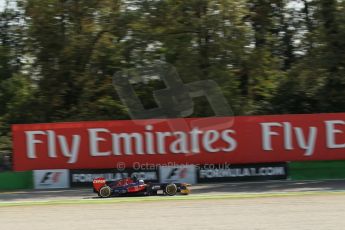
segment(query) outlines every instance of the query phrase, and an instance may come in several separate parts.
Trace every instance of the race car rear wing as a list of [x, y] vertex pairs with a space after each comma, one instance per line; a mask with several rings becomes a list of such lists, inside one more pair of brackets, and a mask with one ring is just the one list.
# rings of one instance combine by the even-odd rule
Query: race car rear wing
[[99, 191], [102, 187], [106, 185], [106, 181], [104, 177], [103, 179], [102, 177], [100, 178], [95, 178], [93, 181], [93, 185], [94, 191], [99, 192]]

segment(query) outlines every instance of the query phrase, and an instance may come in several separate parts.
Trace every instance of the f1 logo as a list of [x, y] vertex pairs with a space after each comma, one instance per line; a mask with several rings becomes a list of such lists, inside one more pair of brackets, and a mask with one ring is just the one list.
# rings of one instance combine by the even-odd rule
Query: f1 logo
[[176, 165], [174, 166], [160, 166], [159, 169], [159, 178], [161, 183], [185, 183], [194, 184], [197, 182], [196, 173], [196, 169], [195, 165]]
[[70, 186], [69, 177], [69, 171], [65, 169], [49, 169], [47, 170], [35, 170], [33, 171], [34, 181], [34, 188], [37, 189], [42, 189], [61, 188], [67, 188]]
[[186, 168], [172, 168], [170, 173], [169, 173], [167, 178], [168, 180], [171, 179], [176, 178], [176, 177], [181, 179], [186, 178], [188, 173], [188, 169]]
[[62, 173], [60, 172], [46, 172], [43, 176], [40, 182], [40, 184], [51, 184], [56, 183], [58, 182], [60, 177]]

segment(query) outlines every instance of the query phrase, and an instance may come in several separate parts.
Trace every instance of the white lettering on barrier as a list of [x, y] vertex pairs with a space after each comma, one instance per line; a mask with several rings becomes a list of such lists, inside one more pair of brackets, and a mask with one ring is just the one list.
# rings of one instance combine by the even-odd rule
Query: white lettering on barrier
[[[88, 154], [93, 157], [133, 155], [144, 155], [165, 154], [169, 153], [176, 154], [197, 154], [204, 150], [210, 153], [235, 151], [238, 146], [238, 141], [234, 138], [236, 135], [236, 131], [231, 129], [221, 130], [209, 130], [203, 131], [196, 127], [188, 132], [177, 131], [173, 132], [161, 132], [155, 131], [153, 125], [146, 125], [144, 132], [118, 133], [114, 133], [105, 128], [91, 128], [87, 129], [88, 136], [84, 143], [89, 143], [89, 150]], [[324, 136], [319, 134], [317, 127], [312, 126], [303, 128], [294, 126], [289, 122], [264, 122], [259, 124], [261, 125], [261, 138], [262, 149], [266, 151], [273, 151], [278, 147], [274, 145], [277, 138], [282, 139], [284, 150], [293, 150], [297, 148], [304, 150], [304, 156], [311, 156], [315, 153], [316, 144], [323, 140], [317, 139]], [[56, 158], [60, 156], [67, 158], [67, 163], [72, 164], [78, 162], [82, 140], [80, 135], [72, 135], [70, 138], [65, 135], [57, 135], [55, 130], [35, 130], [33, 131], [25, 131], [26, 143], [26, 156], [31, 159], [38, 158], [38, 155], [46, 154], [50, 158]], [[325, 123], [325, 143], [327, 148], [334, 149], [345, 148], [344, 138], [345, 130], [345, 120], [328, 120], [323, 123]], [[42, 146], [46, 149], [47, 153], [43, 153]], [[108, 145], [107, 149], [103, 148]]]
[[98, 133], [109, 133], [109, 130], [101, 128], [97, 128], [95, 129], [88, 129], [89, 135], [89, 139], [90, 139], [89, 143], [90, 147], [90, 155], [93, 156], [108, 156], [112, 153], [110, 151], [104, 152], [100, 152], [98, 148], [98, 142], [106, 141], [107, 140], [98, 136]]
[[309, 127], [309, 131], [307, 135], [303, 132], [302, 128], [298, 127], [294, 127], [288, 122], [278, 123], [280, 122], [270, 122], [266, 123], [261, 123], [262, 131], [262, 145], [264, 150], [269, 151], [273, 151], [272, 142], [272, 136], [278, 136], [282, 134], [276, 131], [272, 131], [272, 127], [279, 127], [283, 129], [284, 148], [287, 150], [294, 150], [292, 139], [293, 141], [293, 135], [295, 135], [297, 140], [297, 144], [299, 148], [305, 150], [304, 156], [309, 156], [313, 155], [315, 148], [317, 137], [317, 127]]
[[[144, 133], [113, 133], [109, 130], [104, 128], [91, 128], [87, 130], [89, 135], [89, 155], [95, 157], [109, 156], [112, 155], [118, 156], [122, 155], [165, 154], [169, 152], [176, 154], [200, 153], [202, 148], [209, 152], [230, 152], [235, 150], [237, 146], [237, 141], [231, 136], [237, 133], [233, 130], [222, 130], [224, 131], [212, 130], [202, 131], [197, 128], [193, 128], [190, 132], [174, 131], [176, 132], [153, 132], [153, 125], [146, 125]], [[81, 135], [73, 135], [70, 146], [66, 136], [62, 135], [56, 135], [53, 130], [39, 131], [26, 131], [27, 155], [28, 158], [37, 158], [37, 145], [47, 145], [48, 153], [48, 157], [53, 158], [58, 158], [57, 149], [60, 149], [62, 156], [68, 158], [67, 162], [71, 164], [77, 162], [81, 143]], [[107, 151], [101, 150], [100, 146], [106, 142], [111, 143], [112, 148]], [[219, 141], [223, 143], [221, 148], [216, 146]], [[168, 144], [168, 138], [173, 139]]]
[[341, 144], [337, 144], [335, 135], [344, 133], [342, 130], [336, 129], [335, 125], [345, 125], [345, 121], [339, 120], [333, 120], [329, 121], [325, 121], [326, 125], [326, 127], [327, 147], [330, 148], [334, 149], [339, 148], [345, 148], [345, 143]]
[[48, 157], [53, 158], [57, 158], [56, 149], [56, 138], [57, 136], [59, 146], [61, 149], [63, 156], [69, 158], [67, 163], [73, 163], [77, 162], [81, 139], [80, 135], [72, 135], [72, 144], [70, 148], [68, 146], [67, 141], [65, 136], [61, 135], [56, 135], [54, 131], [49, 130], [47, 131], [25, 131], [26, 136], [27, 150], [27, 154], [28, 158], [37, 158], [36, 147], [37, 144], [42, 144], [45, 142], [42, 140], [36, 139], [36, 136], [39, 135], [47, 136], [48, 153]]

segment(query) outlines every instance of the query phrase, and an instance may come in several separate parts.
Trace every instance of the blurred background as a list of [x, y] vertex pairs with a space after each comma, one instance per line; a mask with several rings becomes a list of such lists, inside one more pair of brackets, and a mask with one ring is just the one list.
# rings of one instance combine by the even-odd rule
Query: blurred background
[[[112, 84], [112, 75], [123, 69], [148, 66], [157, 59], [175, 66], [182, 80], [186, 83], [198, 80], [212, 79], [219, 84], [235, 115], [283, 114], [337, 112], [345, 112], [345, 1], [339, 0], [135, 0], [0, 0], [0, 170], [8, 170], [11, 166], [11, 124], [91, 120], [110, 120], [129, 119], [128, 111], [121, 102]], [[147, 109], [156, 107], [152, 95], [153, 91], [164, 87], [161, 81], [154, 79], [145, 83], [136, 84], [134, 88]], [[193, 117], [212, 116], [206, 98], [197, 98]]]

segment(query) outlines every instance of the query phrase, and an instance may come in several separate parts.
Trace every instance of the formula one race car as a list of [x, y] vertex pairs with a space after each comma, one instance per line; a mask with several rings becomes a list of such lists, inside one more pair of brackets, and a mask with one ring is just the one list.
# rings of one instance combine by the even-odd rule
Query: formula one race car
[[98, 194], [100, 197], [105, 198], [113, 196], [151, 196], [159, 194], [173, 196], [177, 194], [187, 195], [190, 193], [189, 184], [183, 183], [146, 183], [142, 180], [139, 180], [135, 178], [127, 178], [119, 180], [112, 182], [108, 182], [103, 178], [97, 178], [93, 180], [93, 188], [94, 192]]

